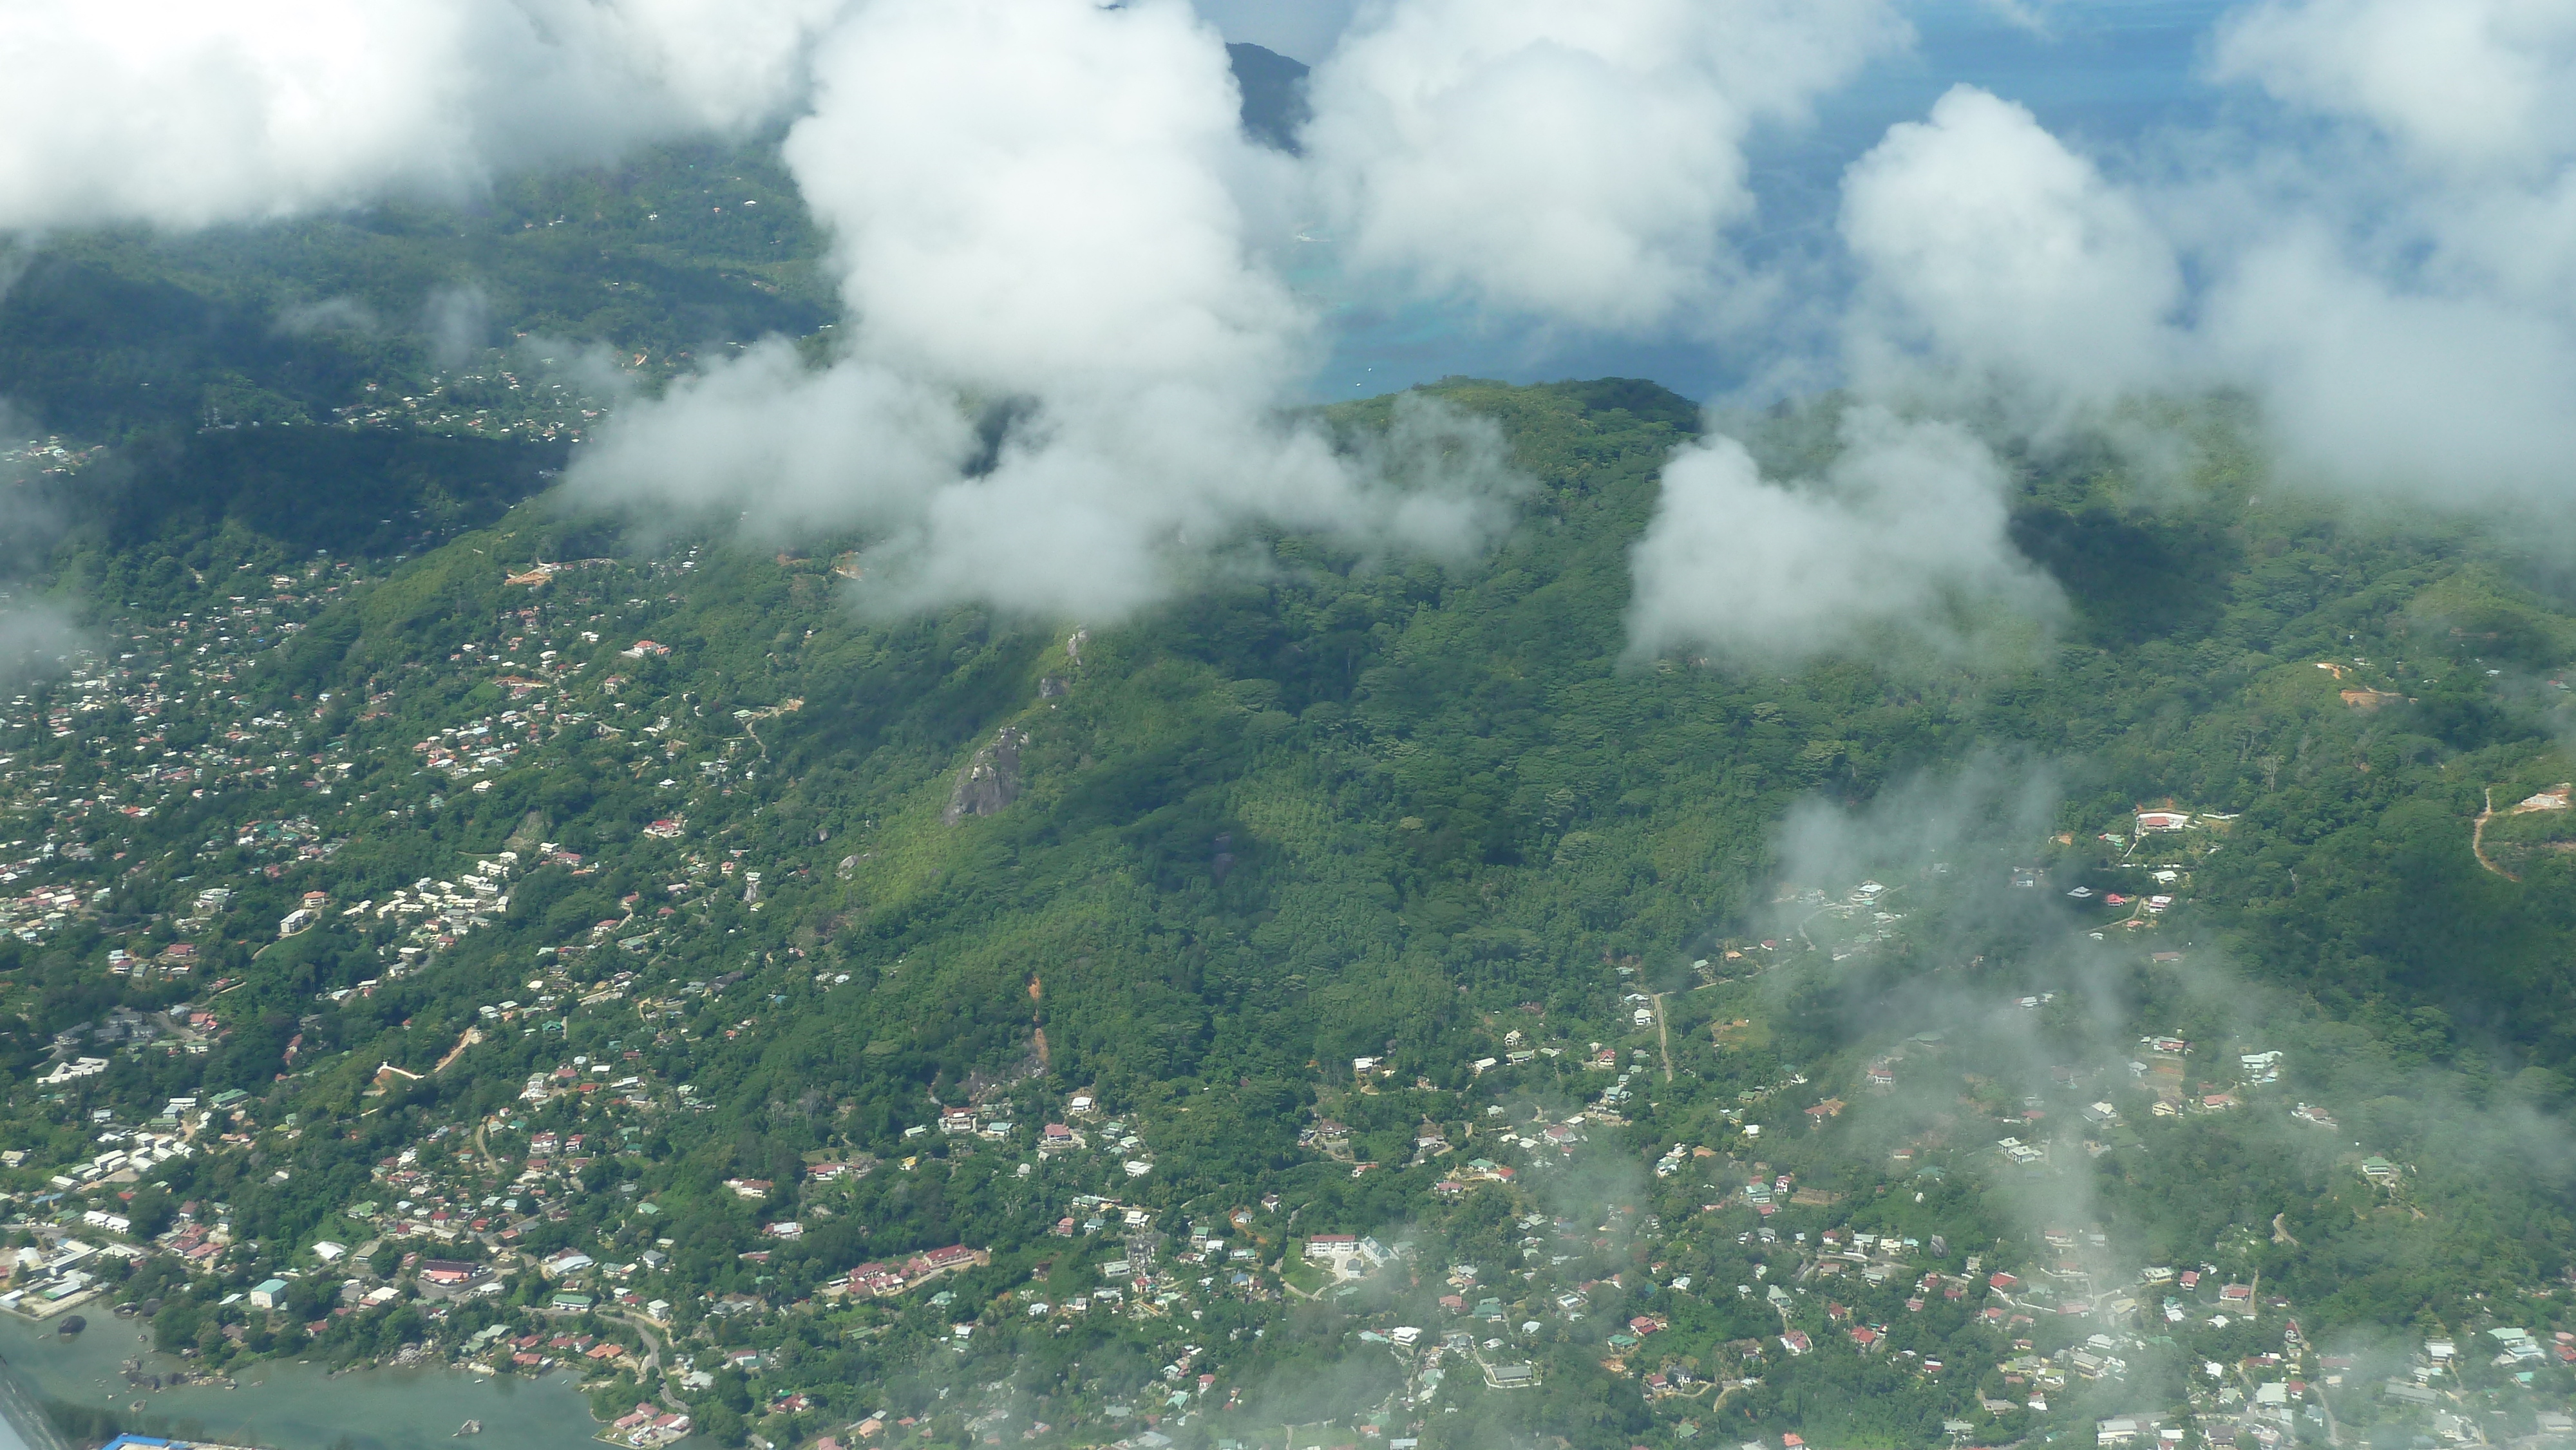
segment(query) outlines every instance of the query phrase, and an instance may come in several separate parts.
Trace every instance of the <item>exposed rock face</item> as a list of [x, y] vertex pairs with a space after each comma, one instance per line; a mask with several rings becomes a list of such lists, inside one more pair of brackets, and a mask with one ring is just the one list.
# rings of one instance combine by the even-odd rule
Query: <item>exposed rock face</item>
[[1005, 808], [1015, 800], [1019, 789], [1019, 753], [1027, 738], [1025, 732], [1005, 726], [992, 741], [980, 749], [960, 773], [951, 799], [942, 816], [945, 823], [953, 826], [968, 816], [988, 816]]

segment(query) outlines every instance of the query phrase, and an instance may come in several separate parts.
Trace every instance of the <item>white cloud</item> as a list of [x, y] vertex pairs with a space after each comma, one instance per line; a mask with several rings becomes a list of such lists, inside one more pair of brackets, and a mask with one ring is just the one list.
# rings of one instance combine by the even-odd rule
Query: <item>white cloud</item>
[[1717, 435], [1685, 447], [1666, 465], [1656, 514], [1632, 552], [1631, 647], [1649, 655], [1696, 644], [1739, 658], [1761, 658], [1895, 647], [1955, 656], [1991, 647], [1999, 619], [2044, 617], [2056, 607], [2056, 590], [2006, 542], [2005, 473], [1986, 447], [1954, 424], [1902, 420], [1881, 407], [1854, 407], [1841, 421], [1841, 452], [1817, 480], [1768, 480], [1742, 443]]
[[433, 359], [442, 367], [454, 368], [487, 346], [495, 335], [488, 296], [478, 285], [468, 283], [438, 288], [424, 302], [421, 319], [422, 330], [427, 334]]
[[1843, 231], [1862, 278], [1847, 319], [1847, 357], [1853, 380], [1869, 393], [1965, 407], [2001, 399], [2008, 417], [2042, 435], [2130, 395], [2161, 389], [2243, 389], [2258, 399], [2285, 475], [2316, 487], [2408, 495], [2459, 507], [2564, 497], [2576, 363], [2576, 10], [2505, 0], [2426, 6], [2390, 0], [2259, 0], [2221, 27], [2214, 60], [2219, 77], [2252, 84], [2288, 110], [2240, 116], [2229, 129], [2173, 139], [2166, 169], [2115, 178], [2039, 126], [2026, 110], [1965, 87], [1944, 96], [1926, 122], [1900, 125], [1846, 173]]
[[2051, 19], [2049, 12], [2058, 0], [1983, 0], [1984, 8], [2001, 20], [2032, 35], [2046, 37], [2050, 32]]
[[61, 520], [52, 499], [39, 486], [44, 479], [27, 455], [41, 432], [9, 399], [0, 396], [0, 688], [14, 689], [25, 680], [52, 672], [62, 657], [84, 644], [81, 633], [69, 614], [53, 601], [26, 593], [25, 577], [41, 567], [60, 534]]
[[863, 323], [869, 353], [1002, 393], [1093, 389], [1110, 398], [1164, 379], [1226, 389], [1267, 387], [1301, 366], [1312, 319], [1277, 278], [1251, 262], [1229, 179], [1261, 162], [1239, 131], [1236, 93], [1219, 37], [1176, 3], [1148, 3], [1108, 13], [1085, 0], [948, 4], [879, 0], [839, 31], [818, 59], [816, 111], [792, 130], [784, 153], [816, 217], [833, 231], [844, 299]]
[[406, 190], [451, 196], [472, 193], [495, 173], [544, 161], [604, 159], [637, 141], [699, 129], [740, 130], [775, 114], [797, 91], [804, 47], [844, 0], [238, 0], [217, 6], [156, 0], [0, 1], [0, 205], [0, 232], [131, 221], [181, 228], [339, 207]]
[[[2202, 247], [2201, 266], [2213, 279], [2205, 305], [2209, 373], [2258, 390], [2289, 463], [2315, 483], [2412, 494], [2445, 503], [2563, 499], [2576, 422], [2566, 401], [2576, 394], [2576, 8], [2555, 0], [2459, 0], [2431, 6], [2392, 0], [2258, 0], [2221, 27], [2214, 62], [2219, 77], [2254, 84], [2296, 111], [2343, 125], [2331, 141], [2302, 144], [2286, 128], [2246, 170], [2231, 230]], [[2183, 207], [2176, 226], [2203, 225]]]
[[[2527, 0], [2258, 0], [2220, 27], [2213, 70], [2268, 96], [2209, 132], [2166, 138], [2167, 149], [2097, 161], [2047, 131], [2027, 109], [1970, 86], [1952, 88], [1921, 121], [1898, 124], [1845, 172], [1839, 229], [1856, 281], [1842, 304], [1845, 376], [1860, 396], [1905, 408], [1995, 420], [2044, 445], [2083, 428], [2123, 446], [2139, 442], [2112, 419], [2120, 401], [2150, 392], [2243, 389], [2258, 397], [2283, 475], [2321, 488], [2406, 495], [2457, 507], [2564, 499], [2576, 435], [2576, 93], [2576, 8]], [[2055, 594], [2010, 544], [2000, 475], [1965, 436], [1911, 431], [1866, 408], [1820, 483], [1789, 488], [1763, 479], [1744, 450], [1722, 439], [1676, 455], [1655, 522], [1636, 550], [1632, 642], [1643, 651], [1699, 642], [1740, 654], [1867, 649], [1926, 639], [1956, 648], [1999, 610], [2053, 611]]]
[[1957, 406], [1996, 393], [2052, 425], [2083, 402], [2161, 383], [2170, 377], [2174, 342], [2166, 321], [2183, 299], [2182, 273], [2172, 250], [2138, 203], [2041, 128], [2028, 110], [1964, 85], [1941, 97], [1925, 122], [1898, 124], [1847, 172], [1840, 228], [1863, 279], [1847, 318], [1855, 382], [1875, 393], [1938, 397]]
[[48, 461], [40, 451], [46, 432], [34, 416], [5, 395], [0, 395], [0, 581], [32, 562], [23, 557], [32, 548], [49, 547], [59, 526], [40, 486], [44, 477], [39, 464]]
[[295, 336], [329, 333], [371, 334], [377, 330], [378, 321], [370, 309], [354, 299], [346, 297], [328, 297], [315, 302], [290, 304], [280, 309], [274, 325], [279, 333]]
[[917, 523], [870, 551], [886, 573], [882, 604], [909, 609], [975, 599], [1028, 613], [1114, 618], [1169, 596], [1217, 560], [1231, 559], [1248, 526], [1267, 525], [1347, 536], [1362, 544], [1458, 558], [1489, 541], [1503, 520], [1499, 500], [1517, 487], [1495, 426], [1416, 400], [1399, 406], [1390, 439], [1356, 458], [1342, 455], [1315, 429], [1286, 427], [1246, 415], [1239, 401], [1184, 387], [1142, 393], [1130, 408], [1066, 408], [1045, 431], [1013, 438], [990, 473], [945, 485], [929, 495]]
[[0, 594], [0, 689], [14, 689], [29, 681], [58, 673], [69, 655], [88, 646], [89, 641], [71, 616], [57, 604], [44, 599], [12, 600]]
[[2312, 228], [2265, 240], [2234, 257], [2207, 304], [2210, 367], [2220, 378], [2240, 378], [2260, 390], [2272, 435], [2303, 482], [2471, 505], [2518, 499], [2565, 499], [2568, 461], [2576, 452], [2576, 342], [2562, 322], [2497, 296], [2404, 287], [2356, 268], [2330, 237]]
[[[737, 513], [756, 529], [859, 526], [878, 536], [871, 581], [894, 604], [983, 597], [1030, 609], [1108, 614], [1162, 596], [1259, 527], [1306, 528], [1436, 549], [1486, 537], [1503, 468], [1490, 438], [1444, 414], [1406, 419], [1431, 444], [1360, 454], [1285, 414], [1325, 348], [1318, 301], [1293, 289], [1264, 245], [1290, 216], [1314, 216], [1356, 276], [1557, 332], [1730, 336], [1750, 377], [1802, 375], [1795, 324], [1838, 315], [1845, 375], [1864, 399], [2002, 419], [2046, 441], [2139, 391], [2241, 386], [2258, 394], [2290, 468], [2325, 482], [2469, 501], [2560, 497], [2576, 377], [2576, 14], [2561, 0], [2252, 0], [2216, 33], [2211, 75], [2249, 90], [2226, 130], [2176, 139], [2162, 166], [2073, 147], [2012, 102], [1965, 86], [1887, 134], [1845, 174], [1838, 257], [1755, 270], [1734, 249], [1756, 206], [1745, 149], [1909, 38], [1894, 0], [1380, 0], [1263, 6], [1256, 0], [559, 0], [265, 0], [185, 8], [162, 0], [0, 1], [0, 233], [126, 219], [176, 227], [354, 204], [392, 192], [469, 193], [506, 168], [604, 156], [650, 136], [741, 129], [807, 104], [784, 155], [822, 226], [847, 314], [827, 367], [770, 344], [617, 418], [575, 471], [593, 498]], [[1853, 641], [1952, 606], [2049, 605], [2006, 540], [1998, 476], [1953, 440], [1858, 409], [1842, 462], [1808, 485], [1771, 484], [1721, 443], [1676, 456], [1658, 529], [1640, 548], [1639, 639], [1812, 651]], [[1219, 33], [1201, 15], [1341, 36], [1316, 73], [1303, 162], [1245, 142]], [[449, 357], [489, 340], [470, 293], [436, 300], [426, 320]], [[280, 315], [287, 329], [363, 323], [327, 303]], [[1851, 292], [1814, 285], [1848, 262]]]
[[1310, 80], [1315, 117], [1304, 135], [1318, 188], [1347, 260], [1500, 309], [1587, 328], [1639, 331], [1730, 302], [1723, 285], [1736, 273], [1724, 234], [1754, 212], [1744, 145], [1758, 124], [1802, 120], [1810, 103], [1909, 32], [1882, 0], [1611, 0], [1577, 7], [1543, 0], [1393, 0], [1366, 12]]
[[2576, 65], [2576, 7], [2553, 0], [2259, 0], [2229, 17], [2219, 30], [2215, 59], [2220, 78], [2252, 82], [2292, 106], [2369, 123], [2395, 141], [2408, 161], [2427, 166], [2523, 169], [2556, 165], [2576, 146], [2576, 91], [2568, 83]]
[[580, 457], [574, 480], [592, 499], [659, 510], [739, 512], [756, 532], [781, 535], [813, 527], [886, 526], [909, 521], [928, 492], [956, 477], [975, 447], [974, 433], [954, 394], [933, 390], [881, 368], [851, 363], [820, 370], [806, 368], [788, 342], [772, 340], [701, 376], [681, 381], [661, 402], [622, 411]]
[[[1440, 547], [1479, 527], [1493, 449], [1464, 448], [1473, 465], [1399, 487], [1276, 409], [1309, 366], [1314, 316], [1251, 250], [1233, 184], [1288, 164], [1244, 140], [1221, 38], [1178, 0], [1105, 9], [1087, 0], [881, 0], [862, 11], [817, 55], [815, 112], [792, 130], [784, 154], [818, 220], [832, 231], [841, 293], [853, 320], [846, 355], [809, 374], [782, 344], [723, 367], [659, 405], [623, 415], [574, 469], [576, 485], [603, 499], [703, 500], [771, 526], [831, 521], [877, 531], [870, 580], [880, 602], [903, 608], [974, 598], [1029, 611], [1108, 617], [1163, 596], [1254, 525], [1333, 530]], [[979, 447], [966, 418], [970, 401], [1009, 420], [985, 467], [966, 471]]]

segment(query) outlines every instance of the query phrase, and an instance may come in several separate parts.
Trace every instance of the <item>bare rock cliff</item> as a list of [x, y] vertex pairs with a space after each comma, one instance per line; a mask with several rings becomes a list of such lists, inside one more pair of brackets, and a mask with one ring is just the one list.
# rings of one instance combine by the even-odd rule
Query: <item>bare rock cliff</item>
[[979, 749], [960, 774], [942, 820], [952, 826], [969, 816], [989, 816], [1013, 803], [1019, 793], [1020, 751], [1027, 739], [1026, 732], [1005, 726], [990, 743]]

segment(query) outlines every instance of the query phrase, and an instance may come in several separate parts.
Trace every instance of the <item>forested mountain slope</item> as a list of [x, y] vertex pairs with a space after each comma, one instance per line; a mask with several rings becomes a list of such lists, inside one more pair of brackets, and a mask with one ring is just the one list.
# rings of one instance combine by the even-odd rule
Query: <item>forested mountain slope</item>
[[[1562, 1286], [1626, 1308], [1588, 1327], [1530, 1285], [1509, 1312], [1554, 1392], [1491, 1391], [1431, 1436], [1516, 1426], [1606, 1444], [1719, 1416], [1696, 1399], [1640, 1398], [1641, 1349], [1598, 1338], [1634, 1315], [1667, 1314], [1656, 1362], [1724, 1378], [1737, 1427], [1830, 1426], [1877, 1443], [1932, 1443], [1960, 1416], [1999, 1436], [2185, 1391], [2183, 1366], [2237, 1341], [2136, 1351], [2134, 1376], [2037, 1411], [1935, 1373], [1853, 1395], [1879, 1369], [1798, 1353], [1746, 1370], [1736, 1347], [1803, 1320], [1730, 1291], [1775, 1241], [1729, 1174], [1801, 1172], [1800, 1232], [1907, 1233], [1935, 1274], [2040, 1255], [2060, 1216], [2097, 1225], [2122, 1270], [2203, 1257], [2295, 1299], [2311, 1335], [2457, 1318], [2558, 1274], [2572, 1241], [2549, 1144], [2576, 1032], [2565, 811], [2511, 808], [2571, 775], [2557, 732], [2576, 620], [2505, 547], [2418, 521], [2339, 523], [2263, 483], [2215, 409], [2188, 492], [2147, 494], [2107, 463], [2025, 460], [2016, 531], [2069, 597], [2051, 633], [2014, 657], [1772, 665], [1627, 652], [1628, 556], [1695, 407], [1647, 383], [1451, 384], [1438, 399], [1498, 421], [1530, 486], [1490, 555], [1449, 567], [1272, 538], [1272, 561], [1131, 622], [873, 615], [835, 548], [636, 541], [541, 494], [397, 562], [405, 537], [353, 527], [320, 555], [275, 494], [246, 488], [157, 533], [71, 499], [59, 573], [100, 601], [94, 661], [11, 705], [5, 746], [16, 873], [82, 893], [0, 945], [23, 1083], [10, 1100], [27, 1193], [82, 1151], [73, 1116], [239, 1093], [193, 1157], [157, 1163], [129, 1207], [167, 1235], [219, 1198], [232, 1249], [200, 1290], [149, 1259], [131, 1292], [171, 1295], [173, 1343], [223, 1322], [217, 1291], [360, 1239], [527, 1266], [666, 1254], [632, 1279], [678, 1331], [771, 1356], [756, 1404], [738, 1375], [691, 1398], [719, 1433], [814, 1431], [890, 1400], [933, 1417], [949, 1321], [987, 1325], [973, 1370], [1061, 1420], [1098, 1425], [1168, 1350], [1152, 1316], [1067, 1336], [1017, 1312], [1094, 1282], [1056, 1228], [1128, 1204], [1164, 1235], [1245, 1209], [1259, 1273], [1205, 1295], [1244, 1414], [1285, 1415], [1327, 1384], [1432, 1396], [1343, 1338], [1438, 1291], [1444, 1264], [1513, 1264], [1512, 1215], [1612, 1213]], [[1304, 1308], [1294, 1244], [1329, 1229], [1413, 1237], [1411, 1285]], [[321, 1347], [345, 1359], [424, 1335], [443, 1345], [556, 1293], [529, 1271], [505, 1299], [324, 1323]], [[960, 1241], [990, 1255], [933, 1308], [829, 1300], [855, 1265]], [[2092, 1097], [2136, 1125], [2032, 1178], [1956, 1114], [2064, 1125]], [[1492, 1134], [1591, 1099], [1587, 1145], [1470, 1191], [1459, 1161], [1504, 1156]], [[2002, 1361], [2027, 1329], [1969, 1318], [1972, 1298], [1912, 1353]], [[2416, 1218], [2353, 1208], [2362, 1151], [2408, 1160]], [[2354, 1149], [2267, 1147], [2293, 1100], [2340, 1115]], [[2238, 1054], [2289, 1049], [2270, 1107], [2232, 1119]], [[1086, 1168], [1013, 1157], [1051, 1119], [1083, 1131]], [[133, 1010], [158, 1025], [78, 1079], [59, 1072]], [[2198, 1042], [2196, 1063], [2118, 1065], [2142, 1032]], [[1795, 455], [1816, 419], [1783, 415], [1758, 434]], [[1919, 1212], [1881, 1194], [1942, 1163]], [[2001, 1036], [1982, 1014], [2021, 993], [2038, 1006]], [[263, 1323], [222, 1355], [306, 1344]], [[599, 1381], [603, 1407], [643, 1391], [633, 1370]], [[1955, 1086], [1861, 1100], [1893, 1075]], [[1382, 400], [1341, 410], [1339, 426], [1378, 427]], [[952, 1138], [943, 1109], [1002, 1131]]]

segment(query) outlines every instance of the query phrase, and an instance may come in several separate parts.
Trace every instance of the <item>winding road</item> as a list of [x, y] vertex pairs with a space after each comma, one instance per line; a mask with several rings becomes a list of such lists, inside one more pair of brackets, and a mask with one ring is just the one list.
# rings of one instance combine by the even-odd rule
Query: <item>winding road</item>
[[[638, 1330], [649, 1352], [639, 1367], [638, 1377], [641, 1382], [654, 1383], [661, 1366], [663, 1343], [651, 1321], [622, 1311], [611, 1316]], [[690, 1407], [680, 1400], [664, 1379], [658, 1386], [659, 1399], [670, 1409], [687, 1412]]]

